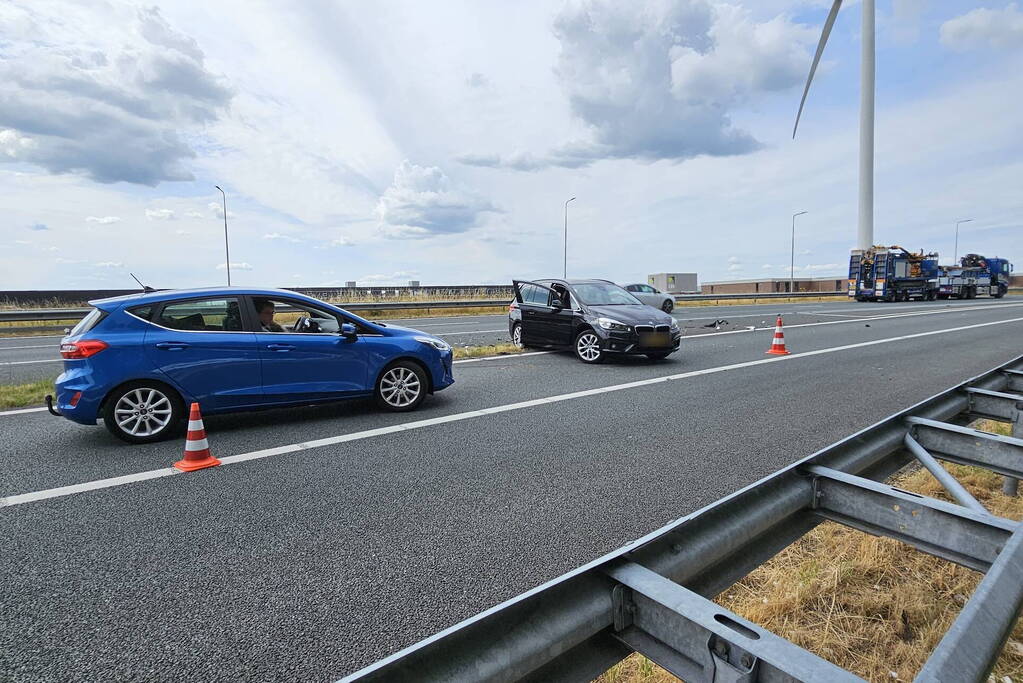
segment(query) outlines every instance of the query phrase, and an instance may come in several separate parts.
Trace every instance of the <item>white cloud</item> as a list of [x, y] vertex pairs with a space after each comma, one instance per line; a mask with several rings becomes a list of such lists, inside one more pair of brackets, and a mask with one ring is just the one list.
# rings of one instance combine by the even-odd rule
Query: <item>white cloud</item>
[[732, 264], [728, 266], [727, 270], [730, 272], [735, 272], [742, 271], [744, 267], [740, 264], [735, 263], [737, 264]]
[[18, 131], [10, 129], [0, 129], [0, 153], [6, 156], [10, 159], [17, 159], [31, 152], [36, 146], [36, 142], [27, 136], [21, 135]]
[[174, 219], [175, 215], [174, 211], [170, 209], [146, 209], [145, 214], [148, 220], [165, 220]]
[[298, 239], [294, 237], [287, 235], [280, 234], [275, 232], [262, 235], [262, 239], [267, 240], [283, 241], [291, 243], [301, 243], [305, 240]]
[[354, 246], [354, 243], [348, 238], [343, 236], [335, 239], [330, 242], [328, 246], [335, 247], [347, 247]]
[[0, 69], [0, 128], [6, 129], [0, 136], [1, 159], [35, 164], [54, 174], [81, 174], [101, 183], [128, 182], [154, 186], [165, 180], [191, 180], [193, 176], [183, 163], [195, 156], [189, 142], [210, 122], [216, 120], [231, 99], [231, 92], [205, 69], [203, 54], [194, 40], [174, 30], [155, 8], [137, 9], [126, 3], [75, 5], [65, 3], [32, 3], [5, 8], [4, 23], [25, 26], [25, 32], [8, 32]]
[[100, 262], [93, 264], [99, 268], [122, 268], [124, 263], [118, 262], [108, 261], [106, 262]]
[[[232, 271], [236, 270], [249, 271], [253, 270], [253, 266], [246, 262], [231, 262], [230, 266]], [[216, 270], [226, 270], [226, 263], [221, 263], [216, 266]]]
[[184, 213], [185, 216], [189, 218], [203, 218], [204, 216], [200, 211], [191, 210]]
[[63, 257], [59, 257], [55, 259], [55, 263], [64, 265], [75, 264], [79, 264], [85, 261], [78, 259], [68, 259]]
[[88, 216], [85, 220], [88, 222], [96, 223], [104, 225], [120, 222], [121, 218], [116, 216], [105, 216], [101, 217], [93, 216]]
[[[222, 204], [217, 202], [209, 202], [208, 207], [216, 218], [223, 220], [224, 216], [224, 212]], [[229, 219], [236, 217], [233, 211], [228, 210], [227, 215]]]
[[15, 245], [16, 244], [23, 245], [29, 245], [34, 244], [30, 241], [26, 240], [14, 240]]
[[190, 235], [191, 233], [190, 231], [182, 229], [180, 229], [175, 231], [176, 236], [177, 235], [182, 236]]
[[809, 58], [806, 47], [817, 37], [813, 30], [793, 24], [782, 16], [758, 23], [747, 9], [708, 0], [651, 0], [623, 3], [612, 0], [585, 0], [567, 4], [554, 21], [554, 32], [562, 47], [556, 70], [573, 113], [586, 124], [593, 136], [565, 144], [540, 157], [518, 151], [506, 157], [496, 154], [464, 154], [457, 159], [470, 165], [533, 171], [551, 166], [580, 167], [601, 159], [680, 160], [702, 155], [724, 156], [749, 153], [761, 146], [750, 134], [733, 126], [729, 112], [761, 94], [791, 88], [805, 78]]
[[730, 256], [728, 259], [728, 263], [731, 264], [737, 264], [741, 263], [741, 259], [739, 257], [735, 256]]
[[940, 42], [947, 47], [957, 50], [988, 47], [1001, 48], [1023, 48], [1023, 13], [1019, 9], [1017, 4], [1013, 2], [1000, 9], [976, 8], [965, 14], [942, 23], [940, 30]]
[[470, 190], [458, 186], [437, 167], [420, 167], [405, 160], [396, 169], [393, 182], [379, 199], [377, 207], [378, 225], [381, 233], [386, 237], [398, 239], [419, 239], [440, 235], [464, 232], [480, 224], [485, 213], [499, 211], [494, 205]]

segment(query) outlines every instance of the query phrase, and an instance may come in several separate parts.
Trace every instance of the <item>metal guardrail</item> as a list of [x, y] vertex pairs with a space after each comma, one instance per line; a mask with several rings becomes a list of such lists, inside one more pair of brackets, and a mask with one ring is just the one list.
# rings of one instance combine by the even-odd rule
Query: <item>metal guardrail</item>
[[[344, 309], [353, 312], [381, 310], [409, 310], [457, 308], [492, 307], [504, 307], [508, 306], [510, 299], [492, 299], [494, 300], [460, 301], [404, 302], [370, 302], [346, 304], [335, 304]], [[77, 320], [82, 318], [92, 309], [86, 308], [71, 308], [67, 309], [48, 309], [0, 311], [0, 322], [44, 321], [63, 320]]]
[[[636, 650], [686, 681], [852, 681], [860, 678], [710, 601], [826, 519], [875, 535], [893, 538], [928, 553], [986, 574], [917, 677], [917, 681], [985, 681], [1023, 605], [1023, 524], [991, 515], [944, 471], [941, 481], [961, 504], [957, 505], [893, 488], [881, 482], [916, 458], [931, 470], [935, 459], [983, 467], [1017, 479], [1023, 475], [1023, 356], [896, 414], [607, 555], [346, 677], [343, 681], [589, 681]], [[1012, 422], [1014, 437], [997, 436], [958, 425], [976, 417]]]

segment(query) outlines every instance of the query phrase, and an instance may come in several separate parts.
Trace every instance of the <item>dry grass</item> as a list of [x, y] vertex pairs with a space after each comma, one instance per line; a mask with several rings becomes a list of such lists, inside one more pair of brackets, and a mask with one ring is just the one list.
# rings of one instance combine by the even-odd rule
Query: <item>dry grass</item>
[[510, 343], [503, 344], [476, 346], [453, 346], [453, 356], [456, 360], [461, 359], [522, 353], [525, 350]]
[[352, 310], [356, 315], [369, 320], [406, 319], [417, 318], [489, 315], [506, 314], [508, 310], [508, 304], [498, 306], [458, 308], [403, 309], [397, 309], [370, 311]]
[[0, 410], [19, 408], [43, 405], [44, 397], [47, 393], [53, 394], [55, 377], [29, 383], [13, 385], [6, 385], [0, 384]]
[[[871, 681], [911, 681], [976, 587], [982, 575], [925, 554], [893, 540], [873, 537], [831, 522], [824, 523], [718, 597], [717, 603], [810, 651]], [[992, 513], [1015, 520], [1023, 519], [1023, 497], [1007, 498], [1000, 493], [1001, 477], [979, 468], [945, 465]], [[678, 680], [636, 653], [598, 678], [598, 683], [668, 682]], [[998, 679], [1023, 680], [1023, 626], [1018, 622], [992, 674]], [[926, 470], [916, 469], [898, 476], [892, 483], [900, 488], [947, 500], [951, 500]], [[1008, 425], [986, 421], [975, 427], [1008, 435]]]

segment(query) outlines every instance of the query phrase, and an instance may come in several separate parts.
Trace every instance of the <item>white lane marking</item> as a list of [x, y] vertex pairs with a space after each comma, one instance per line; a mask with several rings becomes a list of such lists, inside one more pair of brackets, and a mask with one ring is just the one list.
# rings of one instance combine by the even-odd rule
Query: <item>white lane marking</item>
[[[986, 310], [990, 306], [982, 306], [975, 308], [961, 308], [953, 310], [941, 310], [916, 313], [900, 313], [862, 318], [798, 324], [784, 325], [784, 329], [823, 326], [859, 322], [866, 322], [896, 318], [911, 317], [952, 313], [963, 311]], [[751, 330], [747, 328], [718, 332], [698, 334], [683, 337], [688, 341], [708, 337], [746, 333], [758, 331], [774, 330], [774, 325], [762, 327], [757, 327]], [[1023, 306], [1022, 302], [1010, 306]]]
[[863, 306], [862, 302], [856, 305], [850, 304], [850, 308], [842, 309], [825, 309], [821, 311], [815, 311], [815, 313], [837, 313], [854, 308], [865, 312], [876, 311], [891, 311], [894, 307], [901, 311], [932, 310], [937, 308], [950, 309], [967, 307], [986, 308], [1016, 305], [1011, 301], [1001, 301], [993, 300], [986, 302], [972, 300], [968, 301], [958, 301], [954, 303], [947, 302], [943, 303], [933, 303], [928, 305], [905, 307], [895, 303]]
[[4, 411], [0, 412], [0, 416], [5, 416], [39, 412], [43, 411], [44, 413], [48, 409], [44, 407], [37, 407], [35, 408], [31, 408], [12, 410]]
[[482, 330], [467, 331], [457, 332], [451, 332], [437, 333], [437, 336], [443, 337], [460, 335], [477, 334], [483, 333], [502, 332], [507, 332], [507, 328], [500, 328], [502, 329]]
[[34, 363], [58, 363], [64, 360], [61, 358], [53, 358], [43, 361], [12, 361], [8, 363], [0, 363], [0, 366], [9, 365], [31, 365]]
[[[989, 322], [880, 339], [783, 356], [778, 356], [640, 380], [465, 412], [292, 444], [219, 458], [223, 465], [261, 459], [348, 442], [363, 440], [403, 431], [410, 431], [438, 425], [524, 409], [541, 405], [556, 403], [667, 382], [781, 362], [901, 341], [1019, 322], [1023, 322], [1023, 317]], [[163, 468], [150, 471], [0, 498], [0, 507], [11, 506], [163, 477], [179, 472], [174, 468]]]
[[52, 338], [61, 339], [66, 336], [66, 334], [56, 335], [34, 335], [12, 336], [6, 336], [0, 333], [0, 341], [19, 339], [41, 339]]
[[558, 352], [553, 350], [541, 351], [517, 353], [511, 353], [502, 355], [490, 356], [467, 359], [463, 359], [452, 361], [457, 364], [506, 359], [513, 357], [521, 357], [541, 355], [545, 355]]
[[[428, 325], [431, 327], [449, 326], [458, 325], [465, 325], [487, 323], [492, 322], [489, 320], [471, 320], [459, 322], [441, 323], [432, 323]], [[506, 316], [495, 315], [489, 317], [498, 318], [506, 318]]]
[[22, 361], [8, 362], [0, 363], [0, 366], [22, 365], [27, 364], [47, 363], [58, 362], [62, 362], [64, 359], [59, 358], [55, 359], [39, 360]]
[[56, 346], [51, 344], [46, 345], [39, 345], [17, 346], [0, 346], [0, 352], [8, 350], [19, 349], [29, 349], [48, 348], [55, 349], [59, 348], [59, 345]]

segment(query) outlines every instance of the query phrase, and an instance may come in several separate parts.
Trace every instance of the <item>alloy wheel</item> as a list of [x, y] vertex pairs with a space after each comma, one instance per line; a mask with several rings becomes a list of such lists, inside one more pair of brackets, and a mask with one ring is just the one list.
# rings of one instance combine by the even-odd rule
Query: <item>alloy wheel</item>
[[398, 366], [387, 371], [380, 380], [380, 395], [387, 404], [397, 408], [405, 408], [414, 403], [418, 398], [422, 389], [420, 380], [416, 373], [409, 368]]
[[127, 434], [138, 437], [147, 437], [156, 435], [166, 429], [172, 419], [173, 407], [167, 395], [155, 388], [141, 387], [128, 391], [119, 398], [114, 409], [114, 415], [118, 428]]
[[588, 362], [592, 362], [596, 360], [600, 357], [601, 353], [597, 336], [591, 332], [586, 332], [578, 337], [576, 344], [576, 349], [579, 357]]

